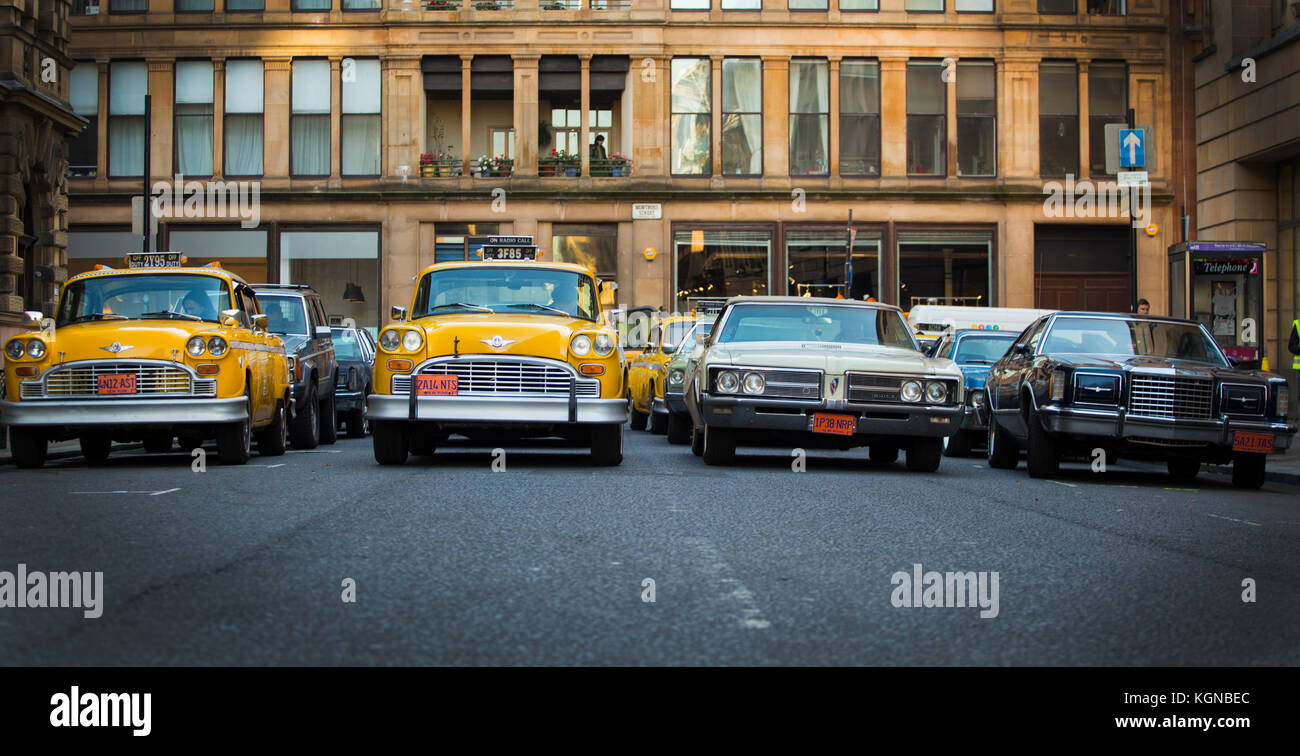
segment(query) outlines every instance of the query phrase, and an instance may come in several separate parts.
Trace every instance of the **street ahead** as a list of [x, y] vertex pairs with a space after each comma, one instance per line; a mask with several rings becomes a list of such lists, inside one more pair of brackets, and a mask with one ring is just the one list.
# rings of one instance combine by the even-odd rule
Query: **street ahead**
[[[119, 453], [97, 468], [78, 458], [54, 461], [38, 472], [1, 467], [0, 571], [103, 571], [102, 617], [89, 619], [77, 608], [0, 608], [0, 662], [7, 665], [746, 664], [1175, 664], [1300, 664], [1299, 490], [1275, 482], [1245, 493], [1208, 474], [1185, 486], [1150, 468], [1121, 463], [1098, 475], [1082, 464], [1066, 464], [1058, 481], [1029, 480], [1024, 471], [991, 471], [981, 459], [945, 459], [938, 474], [909, 474], [902, 464], [872, 467], [864, 452], [809, 452], [806, 472], [793, 472], [790, 449], [743, 450], [735, 468], [714, 468], [660, 437], [628, 430], [622, 466], [592, 469], [582, 448], [508, 448], [503, 472], [494, 472], [492, 449], [451, 444], [399, 467], [376, 466], [368, 438], [223, 468], [211, 449], [206, 472], [192, 472], [190, 454]], [[912, 576], [916, 563], [925, 571], [998, 572], [997, 616], [981, 619], [981, 608], [894, 607], [895, 572]], [[1242, 602], [1246, 578], [1255, 580], [1257, 601]], [[346, 578], [355, 579], [355, 603], [342, 600]]]

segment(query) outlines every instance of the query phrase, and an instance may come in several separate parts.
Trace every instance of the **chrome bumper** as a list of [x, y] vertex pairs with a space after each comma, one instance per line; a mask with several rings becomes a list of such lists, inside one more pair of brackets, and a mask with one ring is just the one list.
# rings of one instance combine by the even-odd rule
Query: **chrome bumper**
[[486, 425], [502, 423], [546, 424], [565, 423], [590, 424], [624, 423], [627, 416], [627, 401], [623, 399], [603, 399], [559, 397], [443, 396], [410, 396], [371, 394], [366, 417], [372, 420], [401, 420], [436, 421], [466, 423], [481, 422]]
[[1237, 431], [1274, 434], [1274, 451], [1288, 450], [1297, 427], [1265, 420], [1252, 421], [1233, 418], [1201, 420], [1176, 420], [1139, 416], [1127, 416], [1117, 411], [1077, 409], [1047, 406], [1038, 410], [1047, 431], [1069, 435], [1092, 436], [1126, 440], [1134, 438], [1184, 442], [1196, 442], [1231, 447], [1233, 440], [1233, 433]]
[[247, 417], [246, 400], [242, 397], [223, 399], [185, 397], [168, 399], [31, 400], [18, 402], [0, 401], [0, 424], [16, 426], [150, 425], [222, 423], [239, 422]]
[[933, 437], [951, 436], [960, 429], [966, 410], [964, 406], [916, 406], [849, 403], [844, 401], [812, 402], [800, 400], [779, 400], [705, 395], [701, 398], [703, 419], [707, 424], [719, 427], [799, 432], [812, 430], [813, 413], [823, 412], [856, 415], [854, 435]]
[[668, 414], [669, 409], [664, 398], [656, 397], [652, 400], [651, 411], [655, 414]]

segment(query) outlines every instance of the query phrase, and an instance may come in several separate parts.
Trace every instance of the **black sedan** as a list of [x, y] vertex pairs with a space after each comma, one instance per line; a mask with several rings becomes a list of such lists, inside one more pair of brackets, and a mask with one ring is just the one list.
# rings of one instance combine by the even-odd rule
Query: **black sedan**
[[347, 326], [331, 326], [335, 353], [339, 367], [335, 392], [338, 422], [345, 428], [349, 437], [354, 438], [364, 437], [366, 431], [365, 413], [367, 398], [372, 392], [372, 377], [375, 352], [373, 339], [365, 329]]
[[1028, 327], [991, 370], [986, 386], [991, 412], [988, 459], [991, 467], [1013, 469], [1018, 463], [1020, 447], [1026, 450], [1030, 477], [1052, 477], [1065, 454], [1096, 458], [1099, 448], [1110, 462], [1119, 457], [1165, 461], [1172, 476], [1185, 480], [1196, 476], [1202, 463], [1232, 464], [1233, 485], [1243, 488], [1258, 488], [1264, 482], [1266, 454], [1288, 448], [1297, 427], [1287, 424], [1288, 388], [1284, 379], [1271, 373], [1236, 369], [1201, 323], [1169, 318], [1082, 312], [1059, 312], [1043, 317]]

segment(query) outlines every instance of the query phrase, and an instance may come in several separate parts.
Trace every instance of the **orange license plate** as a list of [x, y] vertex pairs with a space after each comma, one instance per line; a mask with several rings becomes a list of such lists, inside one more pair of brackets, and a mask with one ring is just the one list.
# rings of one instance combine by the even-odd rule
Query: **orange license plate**
[[458, 376], [436, 375], [418, 375], [416, 379], [417, 395], [458, 395]]
[[1274, 435], [1269, 433], [1243, 432], [1234, 432], [1233, 445], [1233, 451], [1265, 453], [1272, 453], [1274, 446]]
[[137, 392], [137, 376], [133, 374], [109, 374], [97, 376], [97, 394], [104, 395], [133, 394]]
[[821, 413], [815, 413], [813, 417], [812, 432], [839, 435], [852, 435], [855, 429], [856, 421], [855, 416]]

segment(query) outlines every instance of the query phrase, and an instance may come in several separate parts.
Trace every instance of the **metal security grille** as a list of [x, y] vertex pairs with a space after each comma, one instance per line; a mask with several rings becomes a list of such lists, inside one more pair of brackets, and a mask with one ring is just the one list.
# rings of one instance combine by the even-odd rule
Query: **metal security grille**
[[901, 402], [900, 389], [903, 377], [848, 373], [847, 378], [847, 394], [849, 401], [858, 402]]
[[[216, 396], [216, 379], [196, 379], [186, 370], [172, 366], [154, 364], [104, 361], [54, 368], [38, 381], [23, 382], [20, 387], [20, 396], [24, 399], [67, 397], [110, 399], [144, 395], [191, 396]], [[135, 394], [99, 395], [97, 379], [100, 375], [134, 374], [136, 378]]]
[[1129, 407], [1130, 414], [1171, 419], [1208, 419], [1211, 414], [1212, 381], [1208, 379], [1163, 377], [1135, 375], [1133, 379]]
[[[458, 359], [429, 364], [419, 370], [420, 375], [453, 375], [458, 377], [458, 395], [568, 396], [570, 382], [577, 374], [559, 365], [517, 360]], [[595, 379], [577, 378], [576, 395], [580, 397], [599, 398], [601, 384]], [[394, 394], [409, 394], [413, 377], [400, 375], [392, 378], [392, 390]]]

